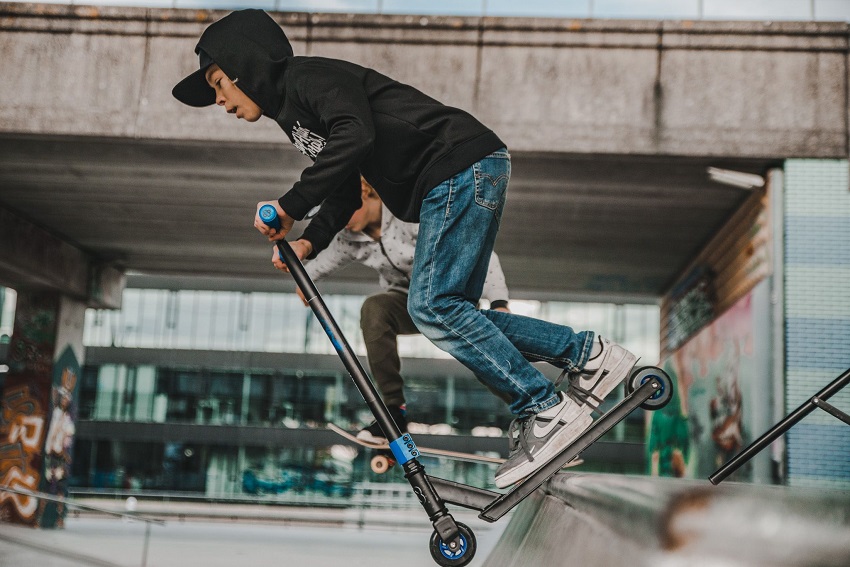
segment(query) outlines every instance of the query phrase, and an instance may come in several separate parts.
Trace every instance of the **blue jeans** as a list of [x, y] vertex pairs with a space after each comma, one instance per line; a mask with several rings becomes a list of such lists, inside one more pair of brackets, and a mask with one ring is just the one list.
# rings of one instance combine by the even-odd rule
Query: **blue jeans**
[[520, 416], [538, 413], [560, 402], [551, 381], [530, 363], [544, 361], [571, 371], [579, 371], [586, 362], [593, 344], [594, 333], [590, 331], [577, 333], [568, 327], [514, 314], [475, 309], [480, 297], [499, 226], [511, 171], [510, 156], [505, 148], [490, 155], [432, 189], [423, 201], [407, 309], [418, 329], [436, 345], [453, 356], [473, 372], [478, 379], [509, 402], [511, 412]]

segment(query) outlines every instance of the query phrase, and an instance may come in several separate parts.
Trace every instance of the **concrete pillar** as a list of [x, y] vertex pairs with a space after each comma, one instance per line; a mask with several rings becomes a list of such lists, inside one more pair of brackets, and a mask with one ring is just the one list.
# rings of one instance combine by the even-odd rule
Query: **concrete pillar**
[[[53, 291], [19, 291], [17, 297], [16, 317], [8, 355], [9, 368], [0, 399], [0, 485], [63, 497], [67, 495], [67, 483], [71, 470], [71, 455], [77, 407], [77, 385], [84, 353], [82, 345], [85, 303]], [[0, 491], [0, 519], [14, 523], [47, 528], [62, 527], [66, 511], [63, 504]]]

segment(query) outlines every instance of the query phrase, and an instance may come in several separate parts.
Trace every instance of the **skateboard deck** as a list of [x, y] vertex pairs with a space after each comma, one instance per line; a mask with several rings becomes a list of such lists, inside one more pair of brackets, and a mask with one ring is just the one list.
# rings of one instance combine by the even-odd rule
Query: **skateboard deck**
[[[497, 457], [491, 457], [469, 453], [417, 446], [418, 451], [424, 455], [448, 458], [449, 459], [480, 463], [496, 464], [500, 464], [504, 463], [506, 459]], [[389, 444], [385, 443], [377, 443], [363, 440], [330, 422], [327, 427], [335, 433], [348, 440], [360, 446], [381, 452], [385, 451], [391, 455]], [[565, 468], [579, 465], [583, 463], [582, 459], [577, 459], [567, 464]]]

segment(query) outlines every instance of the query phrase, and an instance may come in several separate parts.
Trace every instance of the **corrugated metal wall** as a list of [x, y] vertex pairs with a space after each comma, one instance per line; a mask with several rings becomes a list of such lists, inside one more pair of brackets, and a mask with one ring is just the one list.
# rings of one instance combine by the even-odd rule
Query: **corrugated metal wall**
[[770, 213], [768, 209], [768, 190], [755, 190], [751, 195], [700, 252], [669, 293], [663, 298], [661, 310], [661, 343], [662, 359], [668, 356], [688, 339], [734, 304], [771, 273], [770, 250]]
[[[843, 160], [788, 160], [785, 169], [785, 273], [786, 411], [791, 412], [850, 366], [850, 184], [848, 180], [848, 162]], [[787, 438], [788, 483], [792, 485], [850, 487], [850, 427], [822, 411], [816, 411], [789, 431]], [[832, 404], [850, 413], [850, 387], [829, 400]]]

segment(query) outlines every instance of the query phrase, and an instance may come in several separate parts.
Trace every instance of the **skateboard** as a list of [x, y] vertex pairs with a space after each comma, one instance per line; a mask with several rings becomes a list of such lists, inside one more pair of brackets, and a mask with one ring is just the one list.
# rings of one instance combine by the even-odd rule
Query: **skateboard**
[[[378, 452], [370, 461], [371, 470], [378, 474], [383, 474], [395, 465], [395, 459], [392, 454], [389, 444], [367, 441], [359, 438], [330, 422], [327, 426], [331, 431], [360, 446]], [[469, 462], [491, 464], [502, 464], [507, 459], [462, 452], [417, 446], [417, 451], [423, 455], [439, 457]], [[577, 466], [583, 463], [583, 459], [575, 459], [566, 465], [565, 468]]]

